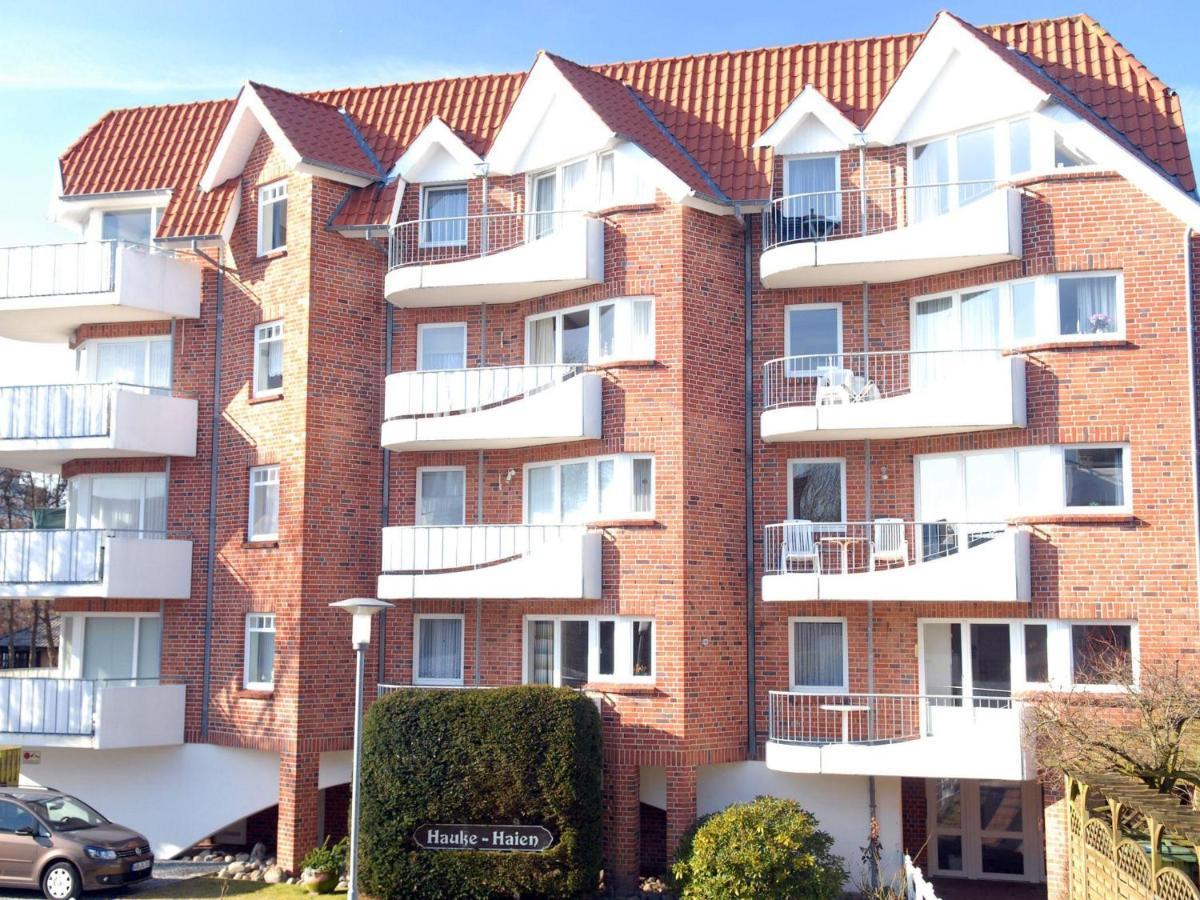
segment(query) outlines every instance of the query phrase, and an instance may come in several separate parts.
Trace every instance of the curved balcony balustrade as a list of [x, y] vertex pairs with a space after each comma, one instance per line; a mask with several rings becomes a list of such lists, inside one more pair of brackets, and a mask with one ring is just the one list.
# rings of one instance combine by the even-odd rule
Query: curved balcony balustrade
[[763, 219], [763, 250], [760, 262], [760, 278], [767, 289], [901, 281], [1022, 258], [1022, 200], [1018, 190], [980, 181], [972, 181], [792, 194], [773, 200]]
[[764, 364], [761, 433], [764, 441], [824, 441], [876, 438], [897, 438], [1023, 427], [1026, 423], [1025, 359], [996, 350], [940, 350], [932, 351], [897, 351], [798, 356], [777, 358]]
[[393, 373], [385, 381], [385, 420], [381, 429], [381, 445], [395, 451], [516, 448], [600, 438], [602, 385], [600, 376], [571, 365], [526, 365]]
[[458, 217], [416, 219], [393, 226], [389, 243], [389, 270], [385, 279], [385, 298], [398, 307], [435, 307], [513, 302], [601, 283], [604, 278], [604, 222], [578, 210], [542, 212], [504, 212]]

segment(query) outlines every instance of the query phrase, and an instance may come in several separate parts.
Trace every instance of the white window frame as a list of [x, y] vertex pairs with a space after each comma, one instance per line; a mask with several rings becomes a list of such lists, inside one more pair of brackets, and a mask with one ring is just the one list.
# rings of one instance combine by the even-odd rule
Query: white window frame
[[[1008, 460], [1008, 470], [1016, 497], [1014, 513], [1008, 518], [1045, 515], [1067, 515], [1085, 513], [1116, 516], [1130, 515], [1133, 511], [1133, 491], [1131, 445], [1125, 442], [1088, 442], [1065, 444], [1035, 445], [950, 452], [919, 454], [913, 456], [914, 478], [914, 522], [926, 521], [920, 506], [922, 491], [920, 464], [922, 460], [951, 459], [956, 461], [960, 495], [965, 499], [967, 495], [966, 467], [965, 460], [972, 456], [1004, 454]], [[1122, 491], [1124, 503], [1120, 505], [1095, 507], [1066, 505], [1067, 474], [1064, 451], [1080, 449], [1122, 449]], [[1019, 451], [1038, 450], [1056, 452], [1058, 459], [1060, 492], [1056, 502], [1045, 508], [1023, 509], [1020, 504], [1020, 484]]]
[[[463, 191], [467, 196], [467, 210], [470, 204], [469, 185], [467, 181], [454, 181], [423, 184], [420, 190], [419, 206], [418, 247], [423, 248], [443, 248], [464, 247], [468, 244], [469, 228], [464, 224], [464, 234], [462, 240], [431, 241], [426, 239], [425, 226], [430, 220], [427, 214], [427, 199], [430, 194], [453, 191]], [[468, 216], [464, 214], [463, 219], [465, 224], [468, 221]], [[451, 221], [455, 217], [448, 217]]]
[[[529, 471], [536, 468], [553, 468], [557, 474], [554, 480], [554, 504], [556, 508], [556, 521], [539, 524], [580, 524], [614, 518], [625, 519], [651, 520], [655, 518], [657, 470], [654, 454], [646, 453], [622, 453], [547, 461], [528, 462], [523, 465], [522, 493], [523, 522], [530, 525]], [[648, 459], [651, 466], [650, 509], [646, 511], [634, 511], [629, 508], [613, 513], [599, 511], [599, 462], [614, 461], [614, 483], [620, 487], [619, 495], [631, 502], [634, 495], [633, 460]], [[580, 523], [562, 523], [561, 470], [564, 465], [588, 464], [588, 489], [589, 507], [586, 518]]]
[[[1040, 825], [1042, 820], [1040, 787], [1035, 781], [1007, 782], [997, 779], [951, 779], [959, 782], [961, 824], [956, 828], [939, 829], [937, 822], [937, 778], [926, 778], [926, 788], [929, 870], [945, 878], [977, 879], [1014, 882], [1037, 882], [1044, 878], [1043, 841]], [[1022, 798], [1022, 841], [1026, 872], [1021, 875], [983, 872], [979, 851], [984, 838], [992, 835], [983, 834], [979, 826], [980, 804], [979, 787], [983, 784], [1002, 784], [1019, 790]], [[960, 837], [963, 866], [961, 870], [943, 870], [938, 867], [937, 838], [941, 834]], [[1009, 832], [1004, 836], [1015, 836], [1018, 832]]]
[[[165, 472], [144, 472], [142, 473], [91, 473], [78, 475], [69, 479], [66, 492], [68, 528], [94, 529], [100, 527], [92, 525], [92, 484], [95, 479], [138, 479], [141, 483], [138, 530], [142, 532], [146, 531], [146, 510], [148, 479], [161, 479], [166, 497], [168, 488]], [[76, 517], [85, 513], [89, 524], [81, 525], [75, 523]], [[86, 497], [82, 496], [82, 487], [87, 484]], [[76, 506], [84, 507], [83, 513]]]
[[[794, 311], [811, 311], [832, 309], [836, 311], [837, 321], [837, 350], [831, 356], [842, 357], [844, 353], [844, 315], [843, 304], [839, 302], [822, 302], [818, 303], [794, 304], [784, 306], [784, 356], [790, 360], [795, 355], [792, 348], [790, 321]], [[785, 376], [789, 378], [813, 378], [818, 376], [816, 370], [804, 370], [794, 367], [790, 362], [786, 367]]]
[[[263, 397], [277, 396], [283, 393], [282, 374], [280, 388], [260, 388], [260, 374], [265, 378], [266, 374], [261, 371], [260, 350], [263, 344], [278, 342], [281, 347], [281, 362], [283, 352], [284, 336], [283, 319], [275, 319], [270, 321], [261, 323], [255, 326], [254, 333], [254, 343], [252, 373], [252, 396], [256, 398]], [[277, 335], [270, 334], [277, 329]]]
[[266, 207], [271, 206], [282, 200], [285, 206], [285, 218], [288, 195], [288, 181], [284, 179], [260, 186], [257, 192], [258, 223], [257, 232], [257, 255], [261, 257], [286, 251], [287, 246], [286, 239], [282, 245], [267, 247], [266, 242], [269, 236], [269, 231], [264, 213]]
[[[412, 678], [414, 685], [440, 686], [462, 686], [464, 682], [465, 660], [465, 618], [462, 614], [446, 613], [416, 613], [413, 618], [413, 645]], [[460, 663], [459, 676], [455, 679], [424, 678], [419, 675], [420, 655], [420, 641], [421, 623], [425, 620], [458, 620], [460, 624], [460, 642], [459, 655]]]
[[838, 465], [840, 469], [840, 497], [841, 517], [838, 522], [830, 523], [824, 523], [814, 522], [814, 527], [824, 531], [841, 530], [847, 521], [847, 502], [846, 459], [842, 457], [801, 457], [787, 459], [786, 476], [787, 510], [787, 517], [789, 521], [795, 520], [794, 499], [792, 487], [793, 467], [798, 464], [827, 464]]
[[67, 677], [82, 677], [87, 626], [90, 619], [107, 619], [122, 618], [135, 620], [131, 662], [133, 673], [129, 676], [129, 680], [150, 680], [150, 676], [143, 676], [137, 671], [141, 636], [141, 619], [159, 620], [160, 634], [159, 661], [161, 679], [161, 666], [163, 645], [162, 628], [162, 616], [158, 613], [134, 612], [110, 612], [98, 613], [82, 612], [64, 614], [64, 625], [68, 619], [77, 619], [78, 623], [67, 640], [60, 641], [60, 651], [59, 670]]
[[[653, 684], [657, 678], [658, 664], [659, 623], [655, 616], [645, 615], [555, 615], [525, 614], [522, 619], [522, 684], [531, 684], [529, 651], [530, 623], [537, 621], [553, 622], [554, 626], [554, 657], [552, 686], [561, 686], [561, 624], [565, 621], [583, 621], [588, 623], [588, 683], [625, 684]], [[633, 622], [651, 622], [651, 673], [647, 675], [633, 675]], [[614, 623], [614, 671], [612, 675], [600, 675], [599, 670], [599, 625], [601, 621]]]
[[142, 386], [152, 390], [166, 391], [170, 385], [151, 388], [150, 384], [151, 372], [151, 344], [160, 343], [168, 346], [169, 374], [173, 377], [173, 351], [172, 340], [169, 335], [148, 335], [139, 336], [89, 339], [78, 346], [77, 351], [83, 351], [86, 383], [98, 384], [97, 377], [99, 346], [123, 343], [140, 343], [144, 344], [143, 355], [143, 371], [140, 385], [127, 385], [131, 386]]
[[[998, 290], [998, 313], [1000, 326], [997, 349], [1011, 347], [1066, 342], [1122, 342], [1126, 340], [1127, 313], [1123, 274], [1122, 270], [1074, 271], [988, 283], [912, 297], [909, 304], [910, 322], [910, 347], [915, 347], [916, 335], [916, 309], [921, 302], [943, 298], [951, 298], [957, 326], [961, 321], [961, 304], [963, 296], [994, 289]], [[1119, 328], [1107, 333], [1062, 334], [1059, 327], [1059, 305], [1058, 284], [1062, 280], [1114, 277], [1116, 281], [1116, 309]], [[1034, 307], [1035, 333], [1033, 337], [1017, 339], [1013, 335], [1013, 287], [1023, 284], [1034, 284]], [[936, 349], [954, 350], [956, 346]]]
[[463, 361], [463, 369], [467, 368], [467, 323], [459, 320], [454, 322], [434, 322], [422, 323], [417, 326], [417, 354], [416, 367], [417, 371], [456, 371], [452, 369], [429, 368], [424, 366], [423, 358], [424, 348], [424, 335], [427, 330], [438, 329], [458, 328], [461, 332], [461, 341]]
[[[276, 612], [251, 612], [246, 614], [244, 621], [243, 687], [245, 690], [262, 691], [274, 691], [274, 681], [275, 661], [278, 657], [277, 636], [277, 623]], [[250, 635], [269, 632], [273, 636], [272, 671], [272, 680], [268, 682], [258, 682], [250, 680], [250, 650], [251, 644]], [[252, 619], [270, 617], [270, 627], [251, 627]]]
[[463, 482], [462, 525], [466, 525], [466, 466], [448, 465], [446, 466], [421, 466], [416, 469], [416, 502], [414, 512], [414, 524], [420, 527], [462, 527], [460, 526], [424, 526], [420, 521], [422, 504], [423, 482], [424, 473], [447, 472], [457, 472], [461, 474]]
[[[960, 625], [962, 632], [963, 698], [974, 697], [969, 634], [969, 626], [980, 624], [1003, 624], [1009, 627], [1011, 689], [1014, 697], [1023, 692], [1035, 691], [1105, 693], [1118, 693], [1125, 689], [1123, 685], [1097, 684], [1075, 684], [1073, 675], [1072, 625], [1098, 625], [1130, 628], [1131, 663], [1134, 689], [1140, 684], [1140, 645], [1139, 626], [1136, 620], [1124, 619], [1064, 618], [1060, 619], [979, 617], [967, 618], [919, 617], [917, 621], [917, 654], [919, 673], [919, 691], [922, 696], [928, 693], [924, 646], [924, 629], [926, 625]], [[1047, 625], [1047, 682], [1026, 681], [1024, 630], [1025, 625]]]
[[[788, 677], [789, 691], [796, 694], [819, 695], [827, 694], [832, 695], [849, 693], [849, 668], [848, 623], [847, 617], [827, 616], [792, 616], [787, 619], [788, 637]], [[842, 684], [836, 687], [826, 686], [798, 685], [795, 681], [796, 648], [795, 643], [795, 625], [802, 622], [819, 623], [837, 623], [841, 625], [842, 633]]]
[[785, 199], [796, 195], [791, 185], [790, 164], [794, 161], [825, 159], [831, 158], [835, 161], [834, 175], [834, 192], [837, 198], [837, 213], [836, 217], [839, 224], [843, 219], [843, 196], [845, 192], [842, 187], [841, 153], [834, 153], [821, 152], [817, 153], [793, 154], [782, 157], [783, 167], [783, 195]]
[[[248, 477], [249, 490], [248, 495], [248, 503], [247, 540], [253, 542], [279, 540], [279, 526], [282, 515], [281, 473], [279, 464], [266, 464], [250, 467]], [[275, 475], [273, 481], [269, 478], [260, 483], [269, 485], [274, 483], [277, 493], [276, 532], [259, 534], [253, 532], [256, 515], [255, 498], [255, 474], [259, 472], [269, 473], [273, 471]]]
[[[563, 341], [563, 317], [586, 310], [589, 314], [588, 355], [587, 365], [595, 365], [616, 360], [650, 361], [656, 359], [656, 303], [653, 295], [631, 295], [571, 306], [549, 312], [527, 316], [525, 322], [525, 365], [532, 365], [533, 331], [535, 322], [553, 320], [555, 331], [555, 365], [562, 365]], [[631, 306], [638, 302], [649, 303], [650, 315], [649, 332], [645, 339], [646, 346], [640, 354], [635, 348], [629, 347], [627, 352], [619, 352], [606, 356], [600, 355], [600, 307], [613, 305], [615, 318], [614, 349], [618, 342], [617, 337], [623, 325], [630, 331], [624, 335], [626, 342], [631, 342]]]

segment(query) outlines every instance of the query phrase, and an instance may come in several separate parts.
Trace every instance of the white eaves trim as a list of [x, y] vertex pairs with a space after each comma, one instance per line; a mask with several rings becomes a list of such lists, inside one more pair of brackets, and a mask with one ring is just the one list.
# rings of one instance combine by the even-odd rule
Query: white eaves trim
[[468, 147], [458, 134], [453, 131], [440, 117], [434, 116], [396, 162], [388, 176], [389, 179], [399, 177], [410, 183], [425, 183], [442, 181], [465, 180], [475, 176], [477, 167], [482, 163], [482, 158]]
[[260, 133], [265, 130], [290, 170], [360, 187], [373, 183], [377, 178], [329, 167], [304, 159], [271, 114], [250, 83], [246, 81], [241, 88], [235, 107], [199, 182], [200, 189], [206, 192], [232, 178], [240, 176]]
[[1049, 95], [1002, 60], [959, 20], [943, 12], [937, 18], [866, 125], [867, 138], [873, 145], [888, 146], [914, 141], [1037, 110], [1049, 99]]
[[818, 89], [809, 83], [754, 143], [755, 147], [772, 148], [776, 154], [831, 152], [857, 145], [861, 136], [859, 128], [822, 95]]

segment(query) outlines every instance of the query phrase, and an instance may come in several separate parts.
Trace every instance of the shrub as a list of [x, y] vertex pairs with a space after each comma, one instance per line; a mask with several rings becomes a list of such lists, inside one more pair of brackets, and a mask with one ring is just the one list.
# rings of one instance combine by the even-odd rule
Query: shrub
[[733, 805], [718, 813], [702, 818], [682, 839], [672, 871], [683, 900], [722, 900], [726, 898], [789, 898], [793, 900], [822, 900], [841, 897], [846, 874], [842, 859], [831, 853], [832, 837], [818, 829], [817, 819], [793, 801], [762, 796], [749, 803]]
[[[596, 705], [584, 695], [565, 689], [529, 686], [472, 691], [405, 690], [393, 692], [372, 705], [363, 727], [360, 880], [364, 893], [379, 898], [575, 897], [596, 890], [600, 866], [601, 788], [600, 720]], [[545, 826], [556, 839], [546, 852], [427, 851], [413, 843], [414, 829], [424, 824], [516, 824]]]
[[344, 838], [330, 847], [328, 837], [322, 845], [311, 850], [305, 855], [301, 862], [301, 870], [310, 869], [314, 871], [328, 873], [340, 877], [346, 872], [348, 857], [348, 839]]

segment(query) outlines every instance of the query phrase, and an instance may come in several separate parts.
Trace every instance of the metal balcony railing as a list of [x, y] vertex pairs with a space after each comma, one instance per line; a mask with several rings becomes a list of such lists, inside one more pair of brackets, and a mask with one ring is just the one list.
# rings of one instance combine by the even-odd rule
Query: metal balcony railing
[[118, 253], [122, 250], [170, 255], [170, 251], [126, 241], [106, 240], [99, 241], [0, 247], [0, 299], [102, 293], [115, 291], [118, 266]]
[[505, 251], [549, 236], [583, 220], [585, 212], [576, 210], [555, 210], [551, 211], [500, 212], [477, 215], [417, 219], [397, 224], [392, 228], [389, 243], [389, 270], [414, 265], [426, 265], [474, 259]]
[[109, 537], [142, 538], [166, 538], [164, 531], [110, 529], [25, 529], [0, 531], [0, 584], [94, 584], [104, 581], [106, 544]]
[[765, 363], [763, 373], [763, 409], [786, 407], [862, 403], [903, 395], [937, 384], [979, 382], [983, 388], [983, 379], [994, 376], [996, 364], [1004, 357], [999, 349], [957, 349], [918, 351], [887, 351], [793, 356], [776, 358]]
[[113, 398], [121, 390], [147, 394], [170, 395], [170, 389], [119, 383], [74, 383], [67, 384], [0, 387], [0, 440], [29, 440], [103, 437], [111, 434]]
[[390, 420], [476, 411], [521, 397], [562, 382], [583, 370], [579, 365], [534, 365], [523, 365], [394, 373], [386, 378], [385, 419]]
[[90, 736], [95, 735], [99, 693], [106, 687], [136, 687], [164, 683], [160, 678], [92, 679], [14, 676], [0, 678], [0, 734], [56, 736]]
[[936, 183], [923, 185], [889, 186], [792, 194], [771, 200], [769, 213], [763, 219], [763, 250], [795, 242], [836, 240], [885, 232], [931, 220], [968, 204], [991, 193], [999, 185], [991, 180]]
[[939, 520], [930, 522], [907, 522], [897, 518], [882, 518], [869, 522], [820, 522], [796, 520], [765, 526], [764, 547], [764, 574], [769, 575], [796, 574], [855, 574], [900, 568], [945, 558], [981, 545], [995, 538], [1007, 529], [1004, 523], [962, 523]]
[[383, 574], [411, 574], [434, 573], [478, 568], [523, 556], [546, 545], [560, 542], [570, 537], [581, 537], [587, 529], [581, 525], [543, 525], [509, 524], [503, 525], [423, 526], [400, 526], [383, 529]]
[[982, 718], [1000, 711], [1013, 711], [1019, 704], [1008, 692], [977, 690], [971, 695], [919, 695], [884, 693], [852, 693], [820, 694], [771, 691], [768, 700], [768, 736], [771, 741], [796, 744], [884, 744], [915, 740], [972, 727]]

